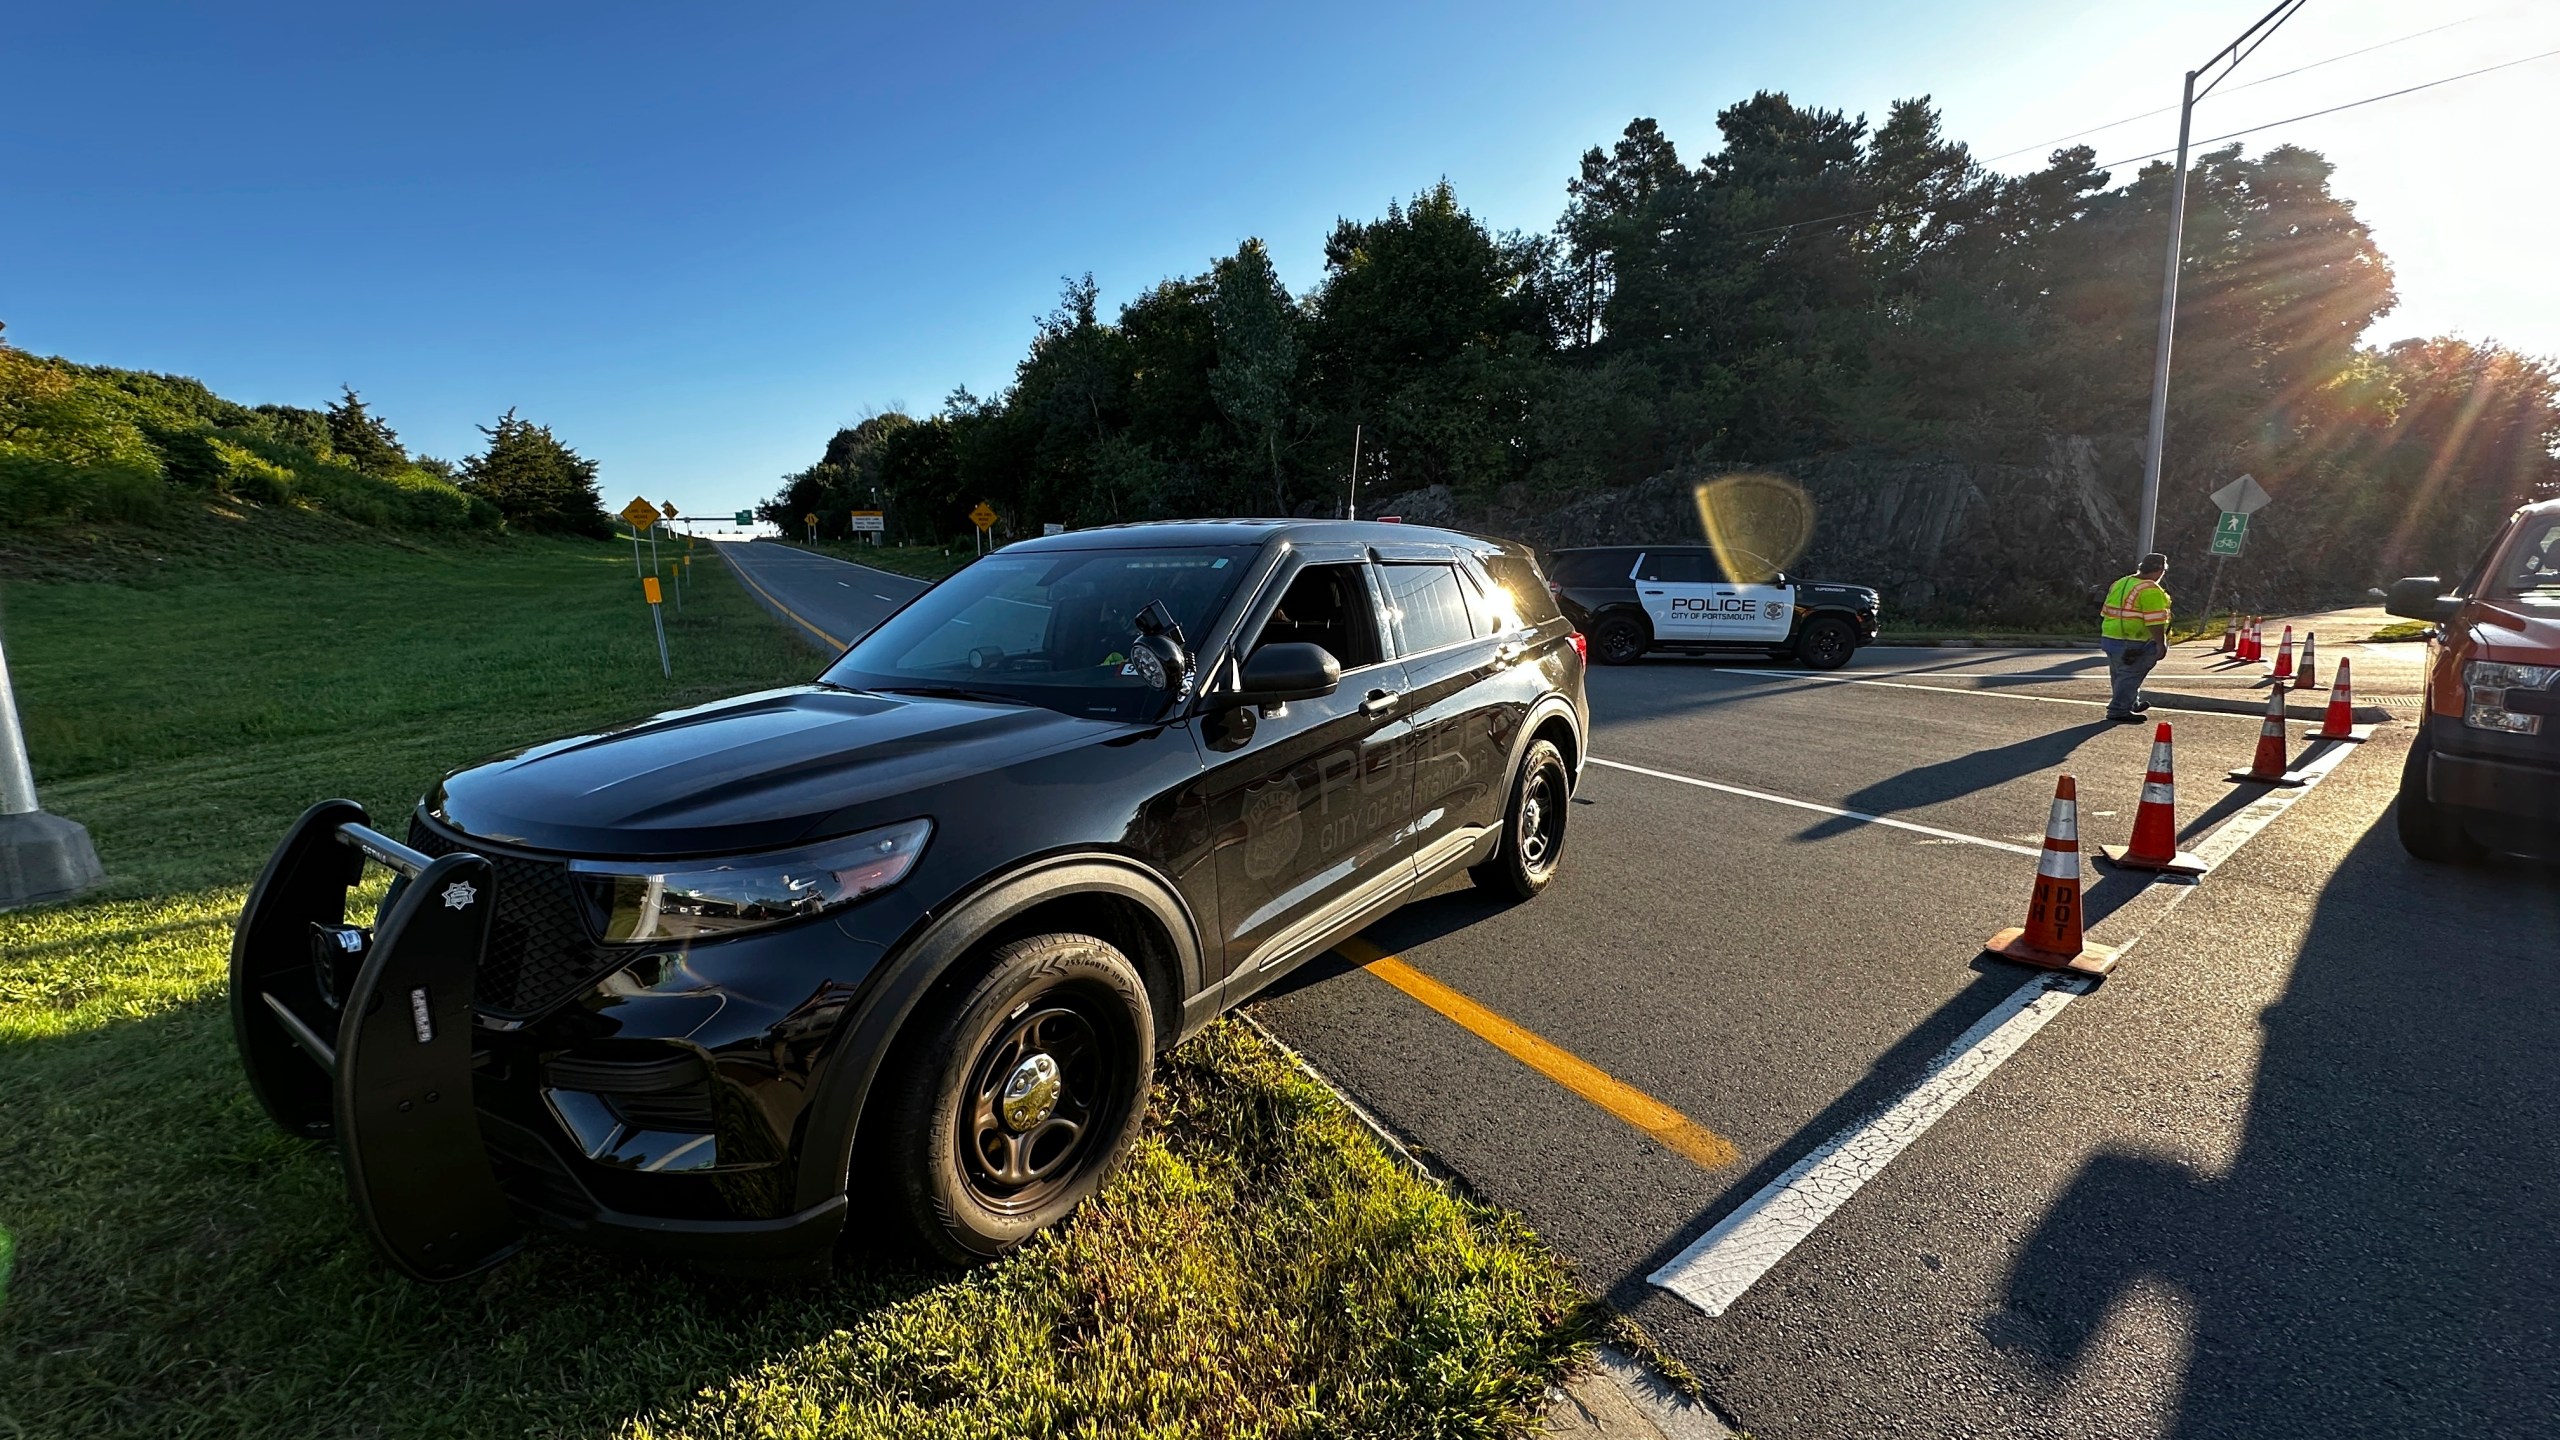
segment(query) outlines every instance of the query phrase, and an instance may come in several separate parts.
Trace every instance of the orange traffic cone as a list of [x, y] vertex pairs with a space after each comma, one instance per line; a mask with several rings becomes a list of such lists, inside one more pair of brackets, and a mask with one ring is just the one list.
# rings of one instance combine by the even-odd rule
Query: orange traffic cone
[[2235, 655], [2239, 626], [2238, 618], [2235, 613], [2227, 616], [2225, 629], [2221, 636], [2220, 653], [2227, 655]]
[[2283, 630], [2278, 656], [2272, 675], [2273, 679], [2279, 681], [2290, 679], [2294, 672], [2294, 650], [2291, 626], [2287, 625]]
[[2307, 783], [2287, 770], [2287, 738], [2285, 732], [2285, 686], [2277, 685], [2271, 689], [2260, 738], [2250, 769], [2229, 771], [2227, 777], [2230, 781], [2295, 787]]
[[2077, 838], [2075, 781], [2070, 775], [2062, 775], [2052, 804], [2025, 926], [2000, 930], [1984, 947], [1991, 953], [2042, 968], [2103, 975], [2113, 968], [2118, 952], [2113, 948], [2086, 944], [2083, 937], [2080, 872]]
[[2240, 657], [2244, 662], [2255, 663], [2261, 659], [2261, 643], [2259, 629], [2259, 620], [2255, 616], [2247, 618], [2245, 631], [2241, 642]]
[[2313, 688], [2316, 684], [2316, 632], [2306, 632], [2301, 653], [2300, 664], [2293, 677], [2292, 688], [2297, 689]]
[[2318, 741], [2360, 743], [2367, 737], [2353, 733], [2353, 717], [2349, 660], [2343, 657], [2339, 663], [2322, 724], [2319, 728], [2308, 733], [2307, 738]]
[[2209, 862], [2177, 848], [2171, 725], [2164, 721], [2158, 725], [2130, 841], [2126, 846], [2101, 846], [2101, 854], [2116, 867], [2185, 875], [2201, 875], [2210, 868]]

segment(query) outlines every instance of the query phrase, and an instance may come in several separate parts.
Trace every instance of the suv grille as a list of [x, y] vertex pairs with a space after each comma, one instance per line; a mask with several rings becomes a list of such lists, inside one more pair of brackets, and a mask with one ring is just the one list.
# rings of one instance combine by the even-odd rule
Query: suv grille
[[474, 982], [476, 1007], [509, 1018], [528, 1018], [569, 998], [615, 965], [619, 954], [592, 941], [564, 862], [525, 857], [450, 837], [413, 813], [407, 840], [411, 847], [435, 858], [469, 848], [493, 863], [496, 897], [488, 946]]

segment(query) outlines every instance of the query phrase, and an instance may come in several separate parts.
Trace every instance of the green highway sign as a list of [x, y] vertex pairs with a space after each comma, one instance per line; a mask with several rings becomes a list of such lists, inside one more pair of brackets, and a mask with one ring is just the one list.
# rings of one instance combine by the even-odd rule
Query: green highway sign
[[2225, 511], [2220, 515], [2209, 553], [2220, 556], [2229, 556], [2241, 554], [2250, 516], [2242, 512]]
[[754, 523], [752, 511], [740, 511], [735, 513], [734, 520], [737, 525], [743, 527], [751, 527]]

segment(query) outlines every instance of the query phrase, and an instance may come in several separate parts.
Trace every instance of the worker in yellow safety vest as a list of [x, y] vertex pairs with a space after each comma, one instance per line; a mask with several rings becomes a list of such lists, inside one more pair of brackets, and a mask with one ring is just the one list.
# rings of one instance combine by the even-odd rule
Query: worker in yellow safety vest
[[2155, 552], [2144, 556], [2136, 573], [2117, 580], [2110, 589], [2102, 608], [2102, 648], [2110, 659], [2111, 697], [2107, 718], [2118, 721], [2138, 721], [2149, 708], [2140, 690], [2151, 669], [2167, 654], [2167, 632], [2171, 617], [2171, 599], [2160, 584], [2168, 565], [2166, 555]]

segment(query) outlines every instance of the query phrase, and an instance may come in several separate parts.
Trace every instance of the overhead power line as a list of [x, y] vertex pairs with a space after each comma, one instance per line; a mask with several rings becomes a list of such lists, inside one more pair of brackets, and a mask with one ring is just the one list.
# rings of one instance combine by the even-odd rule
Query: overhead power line
[[[2305, 113], [2230, 132], [2193, 143], [2198, 146], [2213, 144], [2300, 121], [2344, 111], [2559, 55], [2560, 48], [2535, 54]], [[2176, 147], [2169, 148], [2108, 162], [2097, 168], [2106, 169], [2174, 153]]]
[[[2197, 146], [2213, 144], [2303, 120], [2320, 117], [2560, 55], [2559, 48], [2297, 115], [2190, 143]], [[1889, 207], [1883, 205], [1737, 232], [1734, 238], [1740, 239], [1879, 215]], [[2102, 171], [2175, 153], [2174, 146], [2146, 154], [2127, 157], [2092, 167]], [[1892, 218], [1913, 218], [1919, 211]]]
[[[2481, 17], [2477, 14], [2380, 42], [2302, 65], [2233, 87], [2233, 93], [2252, 88], [2473, 22]], [[1987, 164], [2025, 154], [2045, 151], [2063, 143], [2176, 111], [2180, 107], [2172, 104], [1988, 157], [1980, 162]]]

